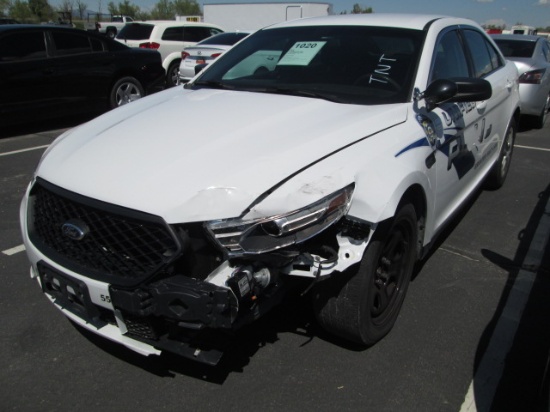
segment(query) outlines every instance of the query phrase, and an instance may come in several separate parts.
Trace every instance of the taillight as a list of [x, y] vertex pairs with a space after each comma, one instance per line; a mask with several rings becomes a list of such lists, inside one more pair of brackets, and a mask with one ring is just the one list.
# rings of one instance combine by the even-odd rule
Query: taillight
[[155, 50], [159, 48], [160, 46], [161, 45], [155, 42], [145, 42], [147, 43], [143, 43], [139, 44], [139, 48], [151, 49], [155, 49]]
[[182, 51], [181, 54], [181, 59], [184, 60], [188, 57], [190, 56], [190, 54], [184, 51]]
[[214, 58], [220, 57], [219, 56], [223, 53], [216, 53], [214, 54], [213, 54], [209, 57]]
[[519, 83], [528, 84], [540, 84], [545, 73], [545, 69], [538, 69], [540, 70], [535, 70], [523, 73], [519, 78]]

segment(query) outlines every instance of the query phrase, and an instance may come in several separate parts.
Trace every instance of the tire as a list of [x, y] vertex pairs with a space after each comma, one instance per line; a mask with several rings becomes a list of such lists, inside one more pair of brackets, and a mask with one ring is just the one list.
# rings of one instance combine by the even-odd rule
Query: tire
[[390, 332], [397, 318], [404, 299], [416, 260], [416, 252], [418, 236], [416, 211], [411, 204], [404, 204], [398, 211], [393, 219], [383, 222], [377, 229], [359, 265], [355, 265], [344, 272], [319, 283], [313, 290], [313, 305], [318, 322], [327, 332], [362, 345], [370, 346], [377, 342]]
[[115, 29], [107, 29], [106, 34], [107, 37], [111, 39], [114, 39], [116, 35], [117, 34]]
[[512, 119], [508, 127], [499, 155], [498, 159], [490, 171], [485, 182], [485, 188], [491, 190], [498, 190], [504, 183], [508, 174], [512, 158], [514, 144], [516, 132], [516, 124], [514, 119]]
[[172, 62], [169, 67], [166, 76], [166, 86], [167, 88], [176, 86], [179, 82], [179, 71], [180, 61], [178, 60], [179, 61]]
[[533, 120], [533, 126], [538, 129], [542, 129], [543, 128], [548, 116], [548, 113], [550, 109], [550, 94], [549, 94], [546, 99], [546, 103], [541, 113], [538, 117], [534, 117]]
[[111, 90], [110, 97], [110, 108], [115, 108], [126, 104], [139, 99], [145, 95], [144, 90], [141, 84], [138, 80], [133, 77], [128, 76], [120, 79], [114, 84]]

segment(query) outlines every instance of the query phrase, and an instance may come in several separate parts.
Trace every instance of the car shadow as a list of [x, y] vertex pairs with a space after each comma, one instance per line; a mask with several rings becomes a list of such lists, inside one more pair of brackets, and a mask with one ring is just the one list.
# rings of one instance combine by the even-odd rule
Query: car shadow
[[325, 340], [350, 350], [361, 351], [365, 348], [328, 335], [316, 323], [309, 299], [297, 296], [286, 299], [277, 307], [251, 325], [243, 328], [236, 333], [225, 351], [223, 356], [218, 364], [214, 366], [197, 362], [165, 351], [159, 356], [142, 356], [123, 346], [103, 338], [71, 322], [74, 327], [89, 341], [103, 351], [127, 363], [160, 377], [173, 378], [180, 374], [220, 385], [222, 385], [230, 374], [243, 372], [253, 356], [264, 347], [277, 342], [281, 334], [291, 333], [303, 338], [300, 348], [305, 347], [316, 338]]
[[[508, 279], [499, 303], [491, 321], [487, 326], [478, 344], [473, 371], [473, 391], [477, 412], [502, 411], [550, 411], [549, 395], [550, 315], [550, 246], [547, 233], [542, 234], [547, 240], [546, 247], [542, 252], [542, 261], [537, 265], [530, 264], [532, 248], [542, 247], [540, 240], [534, 237], [543, 216], [547, 215], [550, 196], [550, 185], [539, 196], [539, 200], [526, 227], [518, 233], [519, 245], [512, 260], [489, 250], [482, 250], [482, 255], [489, 261], [505, 270], [508, 274]], [[488, 373], [478, 373], [483, 358], [487, 351], [500, 319], [505, 315], [504, 323], [510, 325], [510, 306], [508, 301], [512, 293], [519, 293], [529, 293], [525, 307], [521, 314], [521, 307], [511, 307], [512, 316], [521, 316], [512, 344], [504, 362], [502, 375], [498, 383], [492, 384], [497, 376], [484, 376]], [[526, 275], [535, 277], [530, 292], [523, 292]], [[515, 281], [520, 278], [517, 287]]]

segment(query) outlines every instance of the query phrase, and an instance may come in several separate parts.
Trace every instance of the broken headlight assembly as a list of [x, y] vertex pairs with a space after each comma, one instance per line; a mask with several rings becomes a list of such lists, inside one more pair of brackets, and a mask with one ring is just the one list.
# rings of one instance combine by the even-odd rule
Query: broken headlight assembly
[[227, 250], [233, 255], [248, 254], [259, 254], [272, 251], [300, 243], [316, 235], [342, 218], [348, 212], [354, 188], [354, 183], [344, 188], [335, 192], [312, 204], [300, 209], [287, 213], [269, 217], [251, 220], [244, 220], [240, 218], [211, 221], [205, 224], [208, 231], [218, 244]]

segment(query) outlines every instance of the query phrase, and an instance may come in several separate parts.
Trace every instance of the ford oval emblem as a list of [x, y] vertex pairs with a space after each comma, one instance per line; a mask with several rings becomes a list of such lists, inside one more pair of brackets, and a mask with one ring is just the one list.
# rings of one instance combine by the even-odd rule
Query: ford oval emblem
[[82, 220], [78, 219], [71, 219], [65, 223], [61, 226], [61, 230], [63, 235], [73, 240], [82, 240], [89, 232], [89, 228]]

